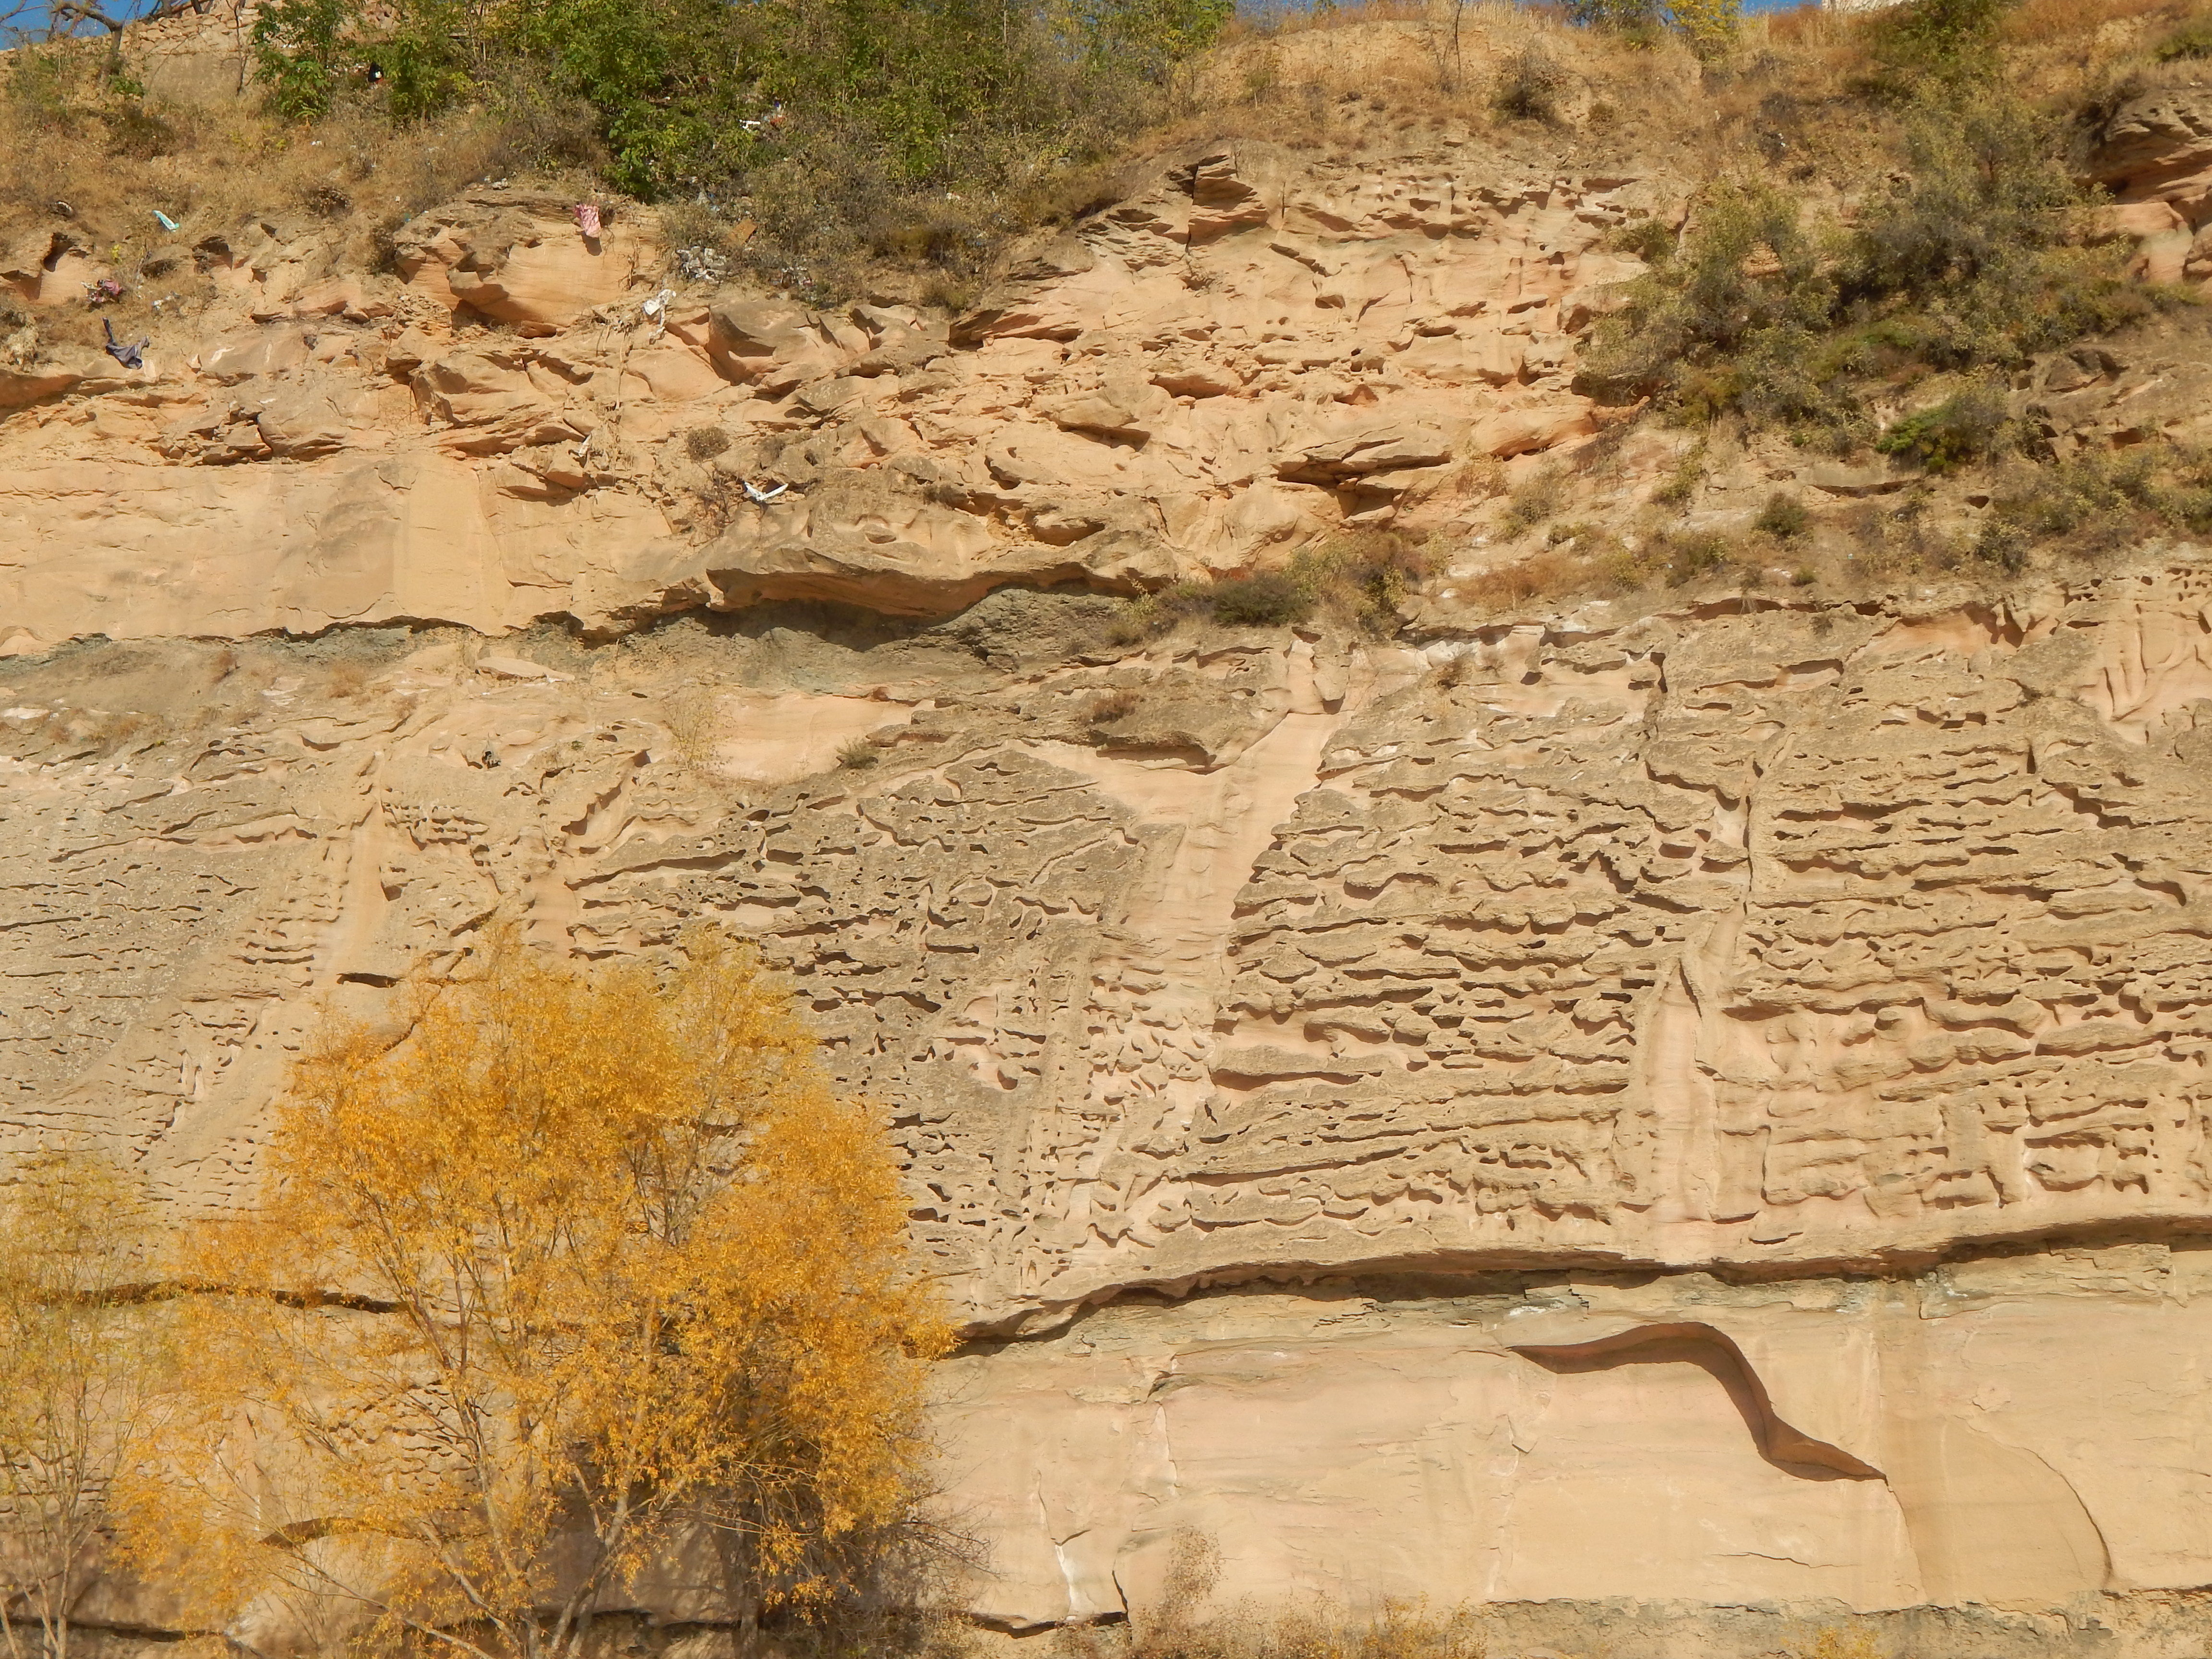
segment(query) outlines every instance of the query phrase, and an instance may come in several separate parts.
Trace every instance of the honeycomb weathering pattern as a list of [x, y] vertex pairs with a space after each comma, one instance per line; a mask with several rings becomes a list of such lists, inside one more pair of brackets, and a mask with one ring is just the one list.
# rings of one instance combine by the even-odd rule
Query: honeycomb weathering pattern
[[2212, 1168], [2205, 1114], [2208, 858], [2189, 828], [2204, 811], [2205, 577], [2194, 568], [1917, 620], [1847, 609], [1654, 619], [1615, 629], [1511, 629], [1472, 643], [1454, 686], [1429, 681], [1332, 699], [1297, 656], [1263, 655], [1285, 712], [1218, 771], [1158, 769], [1052, 744], [994, 744], [870, 793], [757, 816], [668, 876], [657, 850], [586, 896], [587, 930], [648, 910], [738, 915], [800, 973], [855, 1082], [898, 1106], [918, 1188], [918, 1233], [993, 1319], [1145, 1284], [1370, 1264], [1725, 1263], [1758, 1268], [1929, 1261], [1953, 1244], [2088, 1225], [2200, 1223]]
[[[1611, 426], [1577, 370], [1613, 285], [1642, 268], [1620, 230], [1682, 222], [1701, 139], [1650, 155], [1620, 121], [1599, 136], [1586, 38], [1506, 9], [1468, 18], [1471, 64], [1540, 39], [1562, 55], [1568, 125], [1538, 140], [1370, 122], [1353, 149], [1194, 143], [1156, 159], [1107, 210], [1027, 251], [966, 317], [891, 304], [823, 313], [733, 287], [643, 312], [659, 232], [631, 215], [584, 247], [564, 197], [485, 185], [415, 221], [386, 273], [347, 266], [343, 228], [301, 213], [260, 214], [198, 246], [216, 297], [158, 326], [146, 366], [126, 373], [33, 328], [0, 365], [0, 1150], [90, 1133], [128, 1151], [167, 1194], [191, 1207], [249, 1203], [285, 1066], [327, 1009], [398, 1033], [418, 981], [449, 969], [495, 923], [590, 960], [653, 957], [702, 919], [741, 929], [793, 974], [846, 1084], [896, 1128], [909, 1176], [915, 1240], [975, 1339], [939, 1367], [933, 1423], [945, 1522], [983, 1547], [957, 1604], [991, 1629], [1030, 1632], [1065, 1620], [1143, 1622], [1169, 1601], [1183, 1540], [1217, 1547], [1218, 1606], [1480, 1607], [1498, 1659], [1537, 1651], [1685, 1659], [1820, 1650], [1815, 1627], [1846, 1609], [1896, 1611], [1885, 1642], [1920, 1659], [2202, 1659], [2212, 1620], [2212, 568], [2197, 549], [2150, 549], [2142, 566], [1856, 603], [1773, 590], [1493, 621], [1455, 600], [1515, 546], [1483, 492], [1562, 459], [1589, 463], [1574, 512], [1632, 528], [1687, 434]], [[1238, 571], [1378, 526], [1455, 550], [1393, 644], [1316, 630], [1172, 636], [1138, 650], [1091, 651], [1118, 591]], [[2089, 161], [2159, 282], [2202, 277], [2211, 124], [2169, 86], [2115, 111]], [[2039, 360], [2010, 412], [2058, 453], [2205, 434], [2200, 362], [2124, 362], [2101, 344]], [[1318, 93], [1430, 84], [1437, 37], [1413, 21], [1248, 42], [1218, 67]], [[1900, 486], [1889, 465], [1816, 462], [1778, 439], [1722, 459], [1683, 510], [1692, 527], [1742, 524], [1779, 482], [1818, 510]], [[700, 1558], [660, 1564], [634, 1589], [663, 1659], [738, 1659]], [[483, 638], [561, 616], [603, 642], [685, 610], [744, 611], [761, 599], [958, 618], [863, 649], [817, 614], [678, 623], [588, 651], [547, 635]], [[91, 236], [54, 224], [0, 252], [0, 284], [40, 313], [76, 303], [101, 266]], [[159, 1609], [110, 1578], [79, 1613], [137, 1642]], [[1638, 53], [1647, 91], [1704, 112], [1696, 70]], [[102, 710], [167, 675], [149, 732]], [[150, 76], [179, 92], [222, 66], [185, 52]], [[400, 645], [343, 630], [444, 623]]]
[[[2183, 549], [2137, 570], [1990, 599], [1785, 605], [1753, 596], [1632, 618], [1596, 608], [1400, 646], [1288, 629], [1169, 640], [1109, 661], [992, 669], [943, 641], [842, 655], [783, 635], [556, 656], [559, 669], [434, 639], [338, 703], [279, 679], [258, 716], [211, 737], [112, 753], [23, 738], [4, 777], [9, 1143], [90, 1130], [128, 1148], [169, 1194], [195, 1206], [251, 1201], [256, 1152], [284, 1066], [325, 1008], [390, 1021], [413, 977], [449, 964], [501, 920], [592, 960], [657, 953], [702, 917], [742, 929], [793, 975], [841, 1080], [885, 1108], [908, 1164], [915, 1240], [982, 1341], [942, 1374], [947, 1497], [995, 1562], [965, 1604], [997, 1628], [1144, 1613], [1185, 1530], [1220, 1539], [1227, 1595], [1691, 1599], [1705, 1640], [1723, 1603], [2029, 1607], [2124, 1595], [2136, 1653], [2180, 1653], [2140, 1623], [2208, 1576], [2212, 1514], [2199, 1500], [2209, 1044], [2212, 568]], [[1601, 1560], [1574, 1531], [1590, 1504], [1627, 1508]], [[1001, 600], [988, 629], [1083, 600]], [[647, 1581], [645, 1604], [714, 1607]], [[49, 732], [45, 708], [19, 705], [0, 720]], [[859, 735], [884, 763], [836, 765]]]
[[845, 1079], [892, 1109], [912, 1167], [916, 1234], [982, 1323], [1004, 1328], [1129, 1286], [1376, 1265], [1727, 1264], [1758, 1270], [1929, 1262], [1952, 1245], [2091, 1226], [2194, 1227], [2207, 1212], [2208, 878], [2205, 572], [2180, 561], [2161, 570], [1916, 617], [1854, 606], [1498, 627], [1420, 656], [1365, 646], [1249, 636], [1151, 670], [1218, 715], [1212, 766], [1076, 744], [1054, 714], [1097, 680], [1060, 670], [961, 714], [796, 694], [724, 708], [732, 756], [805, 718], [890, 721], [902, 765], [727, 795], [674, 759], [665, 733], [590, 685], [418, 672], [416, 709], [267, 723], [182, 757], [15, 771], [9, 1075], [19, 1135], [89, 1121], [211, 1202], [242, 1192], [262, 1105], [319, 997], [368, 1000], [503, 913], [594, 957], [659, 947], [695, 916], [724, 917], [795, 972]]

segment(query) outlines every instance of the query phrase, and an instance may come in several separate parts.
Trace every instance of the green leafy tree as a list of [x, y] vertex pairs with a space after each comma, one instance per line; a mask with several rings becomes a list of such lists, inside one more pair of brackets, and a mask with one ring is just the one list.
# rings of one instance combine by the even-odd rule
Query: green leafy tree
[[346, 46], [359, 18], [351, 0], [271, 0], [256, 15], [252, 33], [255, 79], [267, 88], [267, 102], [276, 112], [290, 119], [312, 119], [329, 112], [342, 86]]
[[1741, 0], [1669, 0], [1668, 9], [1671, 24], [1699, 58], [1709, 59], [1723, 56], [1735, 44], [1741, 23]]
[[388, 112], [396, 120], [413, 120], [434, 115], [477, 89], [481, 69], [482, 49], [471, 52], [472, 19], [466, 8], [454, 0], [411, 0], [395, 10], [390, 32], [364, 46], [362, 56], [378, 71], [387, 88]]

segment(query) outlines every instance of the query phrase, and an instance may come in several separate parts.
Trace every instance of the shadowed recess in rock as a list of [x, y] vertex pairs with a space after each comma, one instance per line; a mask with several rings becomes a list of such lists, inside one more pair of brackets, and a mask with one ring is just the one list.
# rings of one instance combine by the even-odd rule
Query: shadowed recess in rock
[[1569, 1374], [1612, 1369], [1621, 1364], [1676, 1363], [1697, 1365], [1716, 1378], [1741, 1413], [1763, 1458], [1780, 1469], [1808, 1480], [1882, 1480], [1882, 1472], [1838, 1447], [1807, 1435], [1784, 1421], [1774, 1411], [1764, 1383], [1733, 1340], [1711, 1326], [1694, 1322], [1643, 1325], [1606, 1337], [1577, 1344], [1515, 1346], [1511, 1351], [1559, 1374]]

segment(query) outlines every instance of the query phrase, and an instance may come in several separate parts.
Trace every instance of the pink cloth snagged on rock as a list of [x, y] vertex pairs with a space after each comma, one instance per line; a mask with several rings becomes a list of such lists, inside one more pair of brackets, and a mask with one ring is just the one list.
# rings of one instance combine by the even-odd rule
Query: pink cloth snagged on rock
[[582, 234], [586, 240], [598, 240], [602, 233], [601, 216], [599, 205], [592, 204], [579, 204], [574, 208], [574, 212]]

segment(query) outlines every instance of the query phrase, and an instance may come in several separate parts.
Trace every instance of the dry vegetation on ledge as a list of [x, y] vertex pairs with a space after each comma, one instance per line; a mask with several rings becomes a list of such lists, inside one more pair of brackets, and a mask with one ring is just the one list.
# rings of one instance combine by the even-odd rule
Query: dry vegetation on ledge
[[1527, 465], [1476, 521], [1472, 547], [1438, 558], [1437, 608], [1508, 609], [1653, 589], [1758, 586], [1864, 592], [1946, 574], [2002, 583], [2030, 566], [2108, 560], [2157, 538], [2201, 535], [2212, 524], [2211, 468], [2195, 425], [2212, 356], [2188, 177], [2155, 106], [2201, 94], [2208, 38], [2197, 8], [2131, 0], [2086, 7], [1927, 0], [1873, 17], [1805, 11], [1747, 23], [1735, 50], [1705, 69], [1711, 121], [1676, 133], [1705, 180], [1679, 234], [1645, 223], [1624, 240], [1651, 269], [1624, 289], [1579, 381], [1616, 405], [1620, 418], [1577, 449]]
[[[1418, 593], [1448, 607], [1510, 607], [1583, 593], [1748, 584], [1856, 589], [1948, 571], [2002, 579], [2038, 561], [2202, 530], [2204, 466], [2168, 411], [2138, 429], [2093, 430], [2064, 400], [2083, 383], [2124, 390], [2211, 356], [2186, 260], [2148, 263], [2100, 198], [2100, 135], [2123, 105], [2199, 78], [2203, 27], [2183, 0], [2075, 7], [1925, 0], [1888, 18], [1784, 13], [1698, 42], [1498, 5], [1357, 8], [1232, 24], [1212, 51], [1176, 60], [1098, 125], [1105, 82], [1063, 88], [1054, 137], [1018, 170], [956, 143], [904, 185], [849, 163], [853, 128], [761, 155], [724, 191], [676, 191], [648, 210], [606, 192], [627, 173], [602, 100], [480, 74], [472, 96], [395, 124], [389, 90], [340, 84], [313, 120], [285, 119], [250, 95], [215, 106], [168, 100], [85, 49], [19, 56], [5, 75], [0, 126], [42, 166], [0, 180], [0, 233], [51, 224], [54, 199], [70, 204], [67, 236], [11, 257], [99, 255], [131, 277], [103, 313], [12, 312], [1, 324], [82, 347], [189, 319], [211, 295], [207, 231], [259, 215], [321, 225], [359, 269], [386, 264], [401, 224], [473, 180], [538, 179], [556, 197], [599, 191], [611, 211], [808, 300], [859, 292], [943, 308], [976, 300], [1010, 238], [1085, 216], [1197, 137], [1255, 139], [1353, 163], [1442, 150], [1483, 169], [1665, 171], [1698, 191], [1686, 226], [1638, 221], [1617, 245], [1651, 265], [1594, 337], [1580, 382], [1612, 403], [1595, 437], [1505, 464], [1471, 456], [1449, 486], [1464, 505], [1441, 532], [1408, 536], [1382, 611]], [[1295, 570], [1246, 574], [1279, 593], [1261, 611], [1304, 615], [1319, 547]], [[1184, 590], [1139, 606], [1127, 629], [1141, 635], [1194, 603]]]

